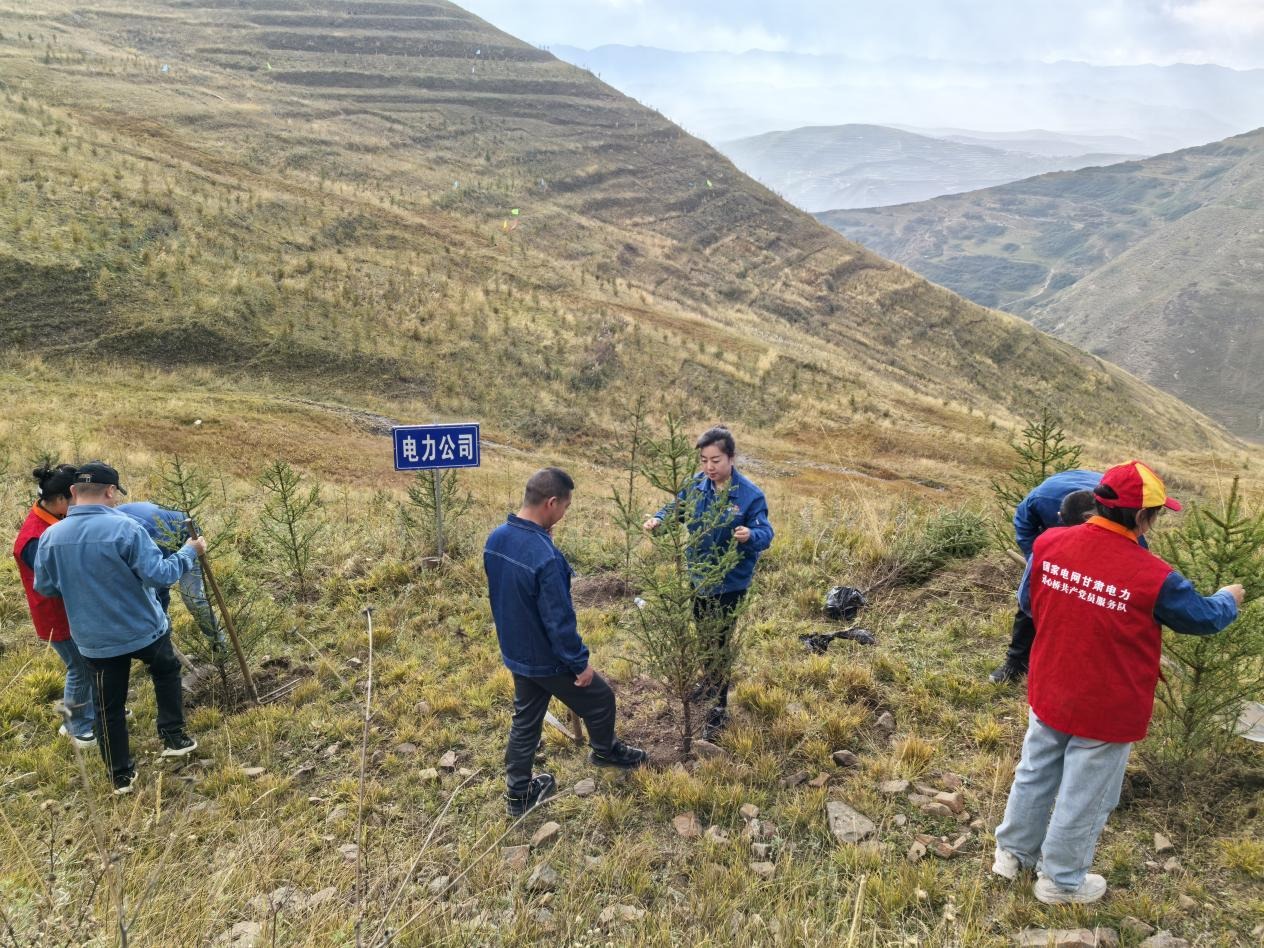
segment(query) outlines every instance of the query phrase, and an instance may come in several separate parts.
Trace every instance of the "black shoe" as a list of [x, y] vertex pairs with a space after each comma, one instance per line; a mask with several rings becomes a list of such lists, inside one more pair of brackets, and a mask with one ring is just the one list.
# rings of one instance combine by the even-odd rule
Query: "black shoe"
[[728, 721], [728, 714], [726, 708], [717, 706], [709, 711], [702, 729], [702, 739], [712, 742], [724, 729]]
[[543, 773], [533, 777], [526, 794], [520, 795], [506, 794], [507, 813], [512, 817], [520, 817], [544, 800], [553, 795], [556, 790], [556, 782], [552, 775]]
[[113, 778], [113, 793], [117, 796], [125, 795], [131, 793], [134, 785], [137, 779], [137, 773], [133, 768], [126, 773]]
[[178, 757], [187, 755], [197, 748], [197, 742], [182, 730], [162, 735], [163, 742], [165, 747], [160, 756], [165, 757]]
[[645, 764], [649, 758], [647, 752], [616, 740], [610, 750], [605, 752], [599, 752], [595, 749], [590, 752], [590, 762], [595, 765], [632, 769]]
[[1014, 665], [1007, 661], [992, 672], [989, 676], [989, 681], [995, 684], [1002, 684], [1021, 681], [1027, 674], [1027, 668]]

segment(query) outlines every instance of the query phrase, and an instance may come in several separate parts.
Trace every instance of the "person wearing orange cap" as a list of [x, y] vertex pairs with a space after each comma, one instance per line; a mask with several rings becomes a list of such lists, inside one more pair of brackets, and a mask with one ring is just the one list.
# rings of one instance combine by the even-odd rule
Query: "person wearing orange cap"
[[1244, 595], [1242, 585], [1230, 585], [1209, 596], [1199, 595], [1190, 581], [1138, 543], [1165, 511], [1182, 509], [1153, 470], [1137, 460], [1108, 469], [1094, 490], [1096, 513], [1083, 525], [1045, 532], [1036, 540], [1019, 593], [1019, 605], [1033, 617], [1037, 629], [1028, 676], [1029, 726], [1001, 825], [997, 828], [993, 872], [1012, 881], [1024, 867], [1038, 870], [1034, 896], [1045, 904], [1096, 902], [1106, 893], [1104, 877], [1089, 872], [1100, 833], [1118, 801], [1131, 744], [1146, 737], [1159, 673], [1163, 625], [1181, 634], [1210, 635], [1225, 629], [1236, 617]]

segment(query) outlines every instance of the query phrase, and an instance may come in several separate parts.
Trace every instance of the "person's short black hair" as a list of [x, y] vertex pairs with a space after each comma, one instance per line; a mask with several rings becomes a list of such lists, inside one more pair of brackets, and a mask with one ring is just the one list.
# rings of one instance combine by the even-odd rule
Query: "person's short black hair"
[[1133, 531], [1137, 530], [1137, 519], [1142, 510], [1149, 511], [1152, 520], [1159, 510], [1163, 509], [1162, 505], [1148, 508], [1132, 508], [1108, 506], [1095, 499], [1104, 497], [1108, 500], [1118, 499], [1118, 495], [1112, 487], [1100, 483], [1093, 491], [1095, 498], [1094, 504], [1098, 515]]
[[1087, 490], [1072, 491], [1064, 497], [1059, 510], [1059, 519], [1062, 525], [1067, 526], [1080, 525], [1090, 517], [1095, 511], [1096, 505], [1095, 496], [1092, 490]]
[[33, 469], [32, 474], [38, 485], [37, 492], [40, 500], [53, 500], [59, 498], [71, 499], [70, 487], [75, 481], [77, 470], [74, 466], [67, 464], [55, 464], [50, 462]]
[[730, 430], [723, 426], [713, 426], [701, 434], [694, 445], [696, 449], [701, 450], [709, 446], [718, 444], [729, 458], [734, 458], [737, 451], [734, 438]]
[[574, 490], [574, 482], [570, 475], [558, 467], [547, 467], [538, 471], [529, 478], [524, 493], [524, 505], [531, 507], [539, 506], [551, 498], [569, 498]]

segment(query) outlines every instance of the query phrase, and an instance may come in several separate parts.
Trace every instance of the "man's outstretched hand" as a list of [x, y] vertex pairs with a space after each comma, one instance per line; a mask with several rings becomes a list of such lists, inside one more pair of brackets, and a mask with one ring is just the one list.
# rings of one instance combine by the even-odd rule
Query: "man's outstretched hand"
[[1245, 591], [1242, 584], [1232, 584], [1224, 587], [1221, 591], [1225, 591], [1229, 592], [1236, 602], [1240, 609], [1243, 604]]
[[595, 669], [589, 664], [576, 678], [574, 683], [578, 687], [585, 688], [590, 685], [595, 675]]

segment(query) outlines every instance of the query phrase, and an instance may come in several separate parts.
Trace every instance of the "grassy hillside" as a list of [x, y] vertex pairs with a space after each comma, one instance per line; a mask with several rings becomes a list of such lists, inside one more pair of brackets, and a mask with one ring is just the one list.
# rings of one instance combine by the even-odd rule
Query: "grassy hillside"
[[1258, 318], [1264, 298], [1264, 129], [1216, 143], [1140, 161], [1051, 175], [971, 193], [901, 207], [843, 211], [819, 216], [849, 237], [980, 303], [1023, 315], [1039, 327], [1125, 367], [1155, 385], [1178, 396], [1245, 436], [1264, 437], [1264, 391], [1257, 368], [1264, 356], [1264, 323]]
[[[424, 414], [482, 416], [505, 437], [536, 442], [598, 437], [617, 428], [615, 407], [648, 385], [677, 393], [698, 411], [783, 433], [813, 427], [863, 452], [887, 431], [916, 432], [972, 464], [994, 421], [1005, 429], [1049, 399], [1084, 437], [1117, 436], [1140, 446], [1216, 449], [1226, 444], [1195, 415], [1098, 361], [1028, 329], [1022, 322], [971, 305], [841, 239], [738, 173], [721, 155], [594, 79], [446, 4], [307, 5], [282, 1], [45, 5], [0, 19], [4, 133], [0, 286], [3, 342], [45, 354], [215, 367], [238, 378], [264, 377], [317, 394], [407, 400]], [[1131, 406], [1102, 424], [1102, 401]]]
[[1025, 143], [1011, 147], [1006, 143], [967, 142], [928, 136], [885, 126], [852, 124], [839, 126], [813, 126], [773, 132], [723, 143], [719, 148], [743, 170], [805, 210], [816, 211], [908, 203], [982, 188], [1057, 170], [1072, 169], [1124, 160], [1127, 155], [1087, 154], [1082, 152], [1054, 157], [1020, 150]]
[[[1230, 781], [1183, 796], [1156, 793], [1139, 763], [1100, 856], [1117, 894], [1093, 910], [1045, 909], [1027, 891], [991, 881], [985, 863], [1024, 725], [1023, 694], [985, 685], [1006, 639], [1018, 568], [999, 552], [939, 563], [923, 586], [883, 584], [946, 516], [971, 522], [990, 505], [985, 480], [1011, 461], [1005, 441], [1021, 417], [1053, 401], [1096, 465], [1136, 453], [1155, 459], [1183, 495], [1215, 496], [1224, 472], [1243, 473], [1259, 506], [1258, 457], [1195, 412], [1116, 368], [941, 289], [852, 245], [740, 175], [716, 153], [602, 84], [444, 3], [82, 3], [0, 4], [0, 524], [13, 533], [32, 500], [27, 472], [37, 455], [110, 458], [138, 498], [158, 496], [177, 456], [210, 491], [203, 525], [262, 689], [289, 688], [264, 707], [249, 707], [211, 671], [188, 699], [199, 752], [175, 766], [157, 757], [152, 692], [138, 668], [131, 700], [141, 781], [131, 798], [112, 798], [96, 758], [77, 759], [56, 736], [60, 662], [33, 639], [13, 559], [0, 556], [0, 929], [7, 944], [131, 945], [832, 945], [1001, 945], [1021, 926], [1117, 925], [1128, 915], [1213, 945], [1244, 943], [1264, 921], [1256, 752], [1243, 745]], [[762, 562], [723, 758], [683, 762], [671, 751], [672, 718], [628, 631], [636, 607], [619, 590], [625, 547], [611, 508], [628, 406], [643, 393], [661, 413], [684, 404], [691, 425], [727, 419], [738, 431], [742, 468], [767, 490], [779, 539]], [[492, 634], [479, 552], [485, 532], [516, 504], [524, 477], [544, 463], [563, 463], [577, 478], [576, 504], [555, 535], [576, 569], [581, 631], [619, 694], [622, 733], [653, 750], [657, 765], [625, 780], [602, 772], [590, 797], [572, 790], [591, 771], [582, 752], [550, 731], [543, 756], [566, 793], [517, 825], [504, 817], [501, 770], [511, 688]], [[471, 509], [448, 522], [450, 558], [438, 568], [384, 434], [392, 422], [454, 417], [484, 421], [484, 467], [460, 475]], [[263, 529], [262, 468], [280, 456], [320, 489], [308, 598]], [[797, 636], [824, 629], [819, 600], [837, 582], [879, 586], [863, 619], [880, 643], [808, 654]], [[929, 813], [877, 786], [889, 778], [961, 784], [968, 821]], [[826, 829], [828, 800], [845, 800], [879, 824], [874, 846], [840, 846]], [[952, 860], [907, 858], [918, 833], [967, 837]], [[1181, 868], [1149, 867], [1156, 829], [1178, 842]], [[759, 806], [767, 875], [743, 830], [742, 803]], [[724, 832], [688, 841], [671, 828], [685, 811]], [[172, 611], [177, 641], [198, 656], [198, 636], [178, 603]], [[510, 858], [550, 819], [558, 837]], [[559, 874], [551, 892], [527, 884], [543, 863]], [[832, 762], [841, 748], [858, 754], [853, 769]], [[639, 505], [659, 505], [642, 483]]]

